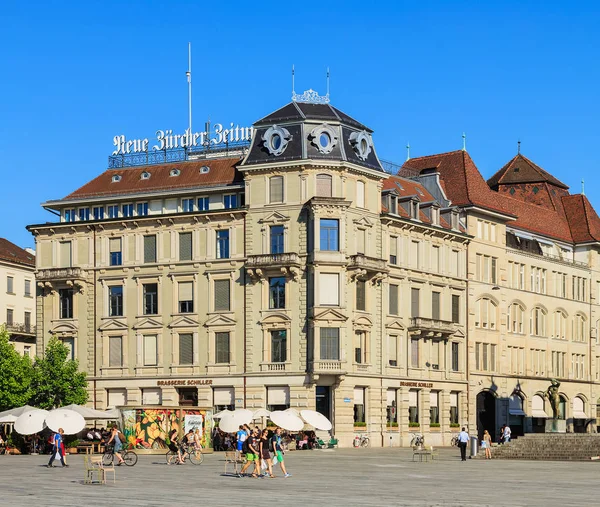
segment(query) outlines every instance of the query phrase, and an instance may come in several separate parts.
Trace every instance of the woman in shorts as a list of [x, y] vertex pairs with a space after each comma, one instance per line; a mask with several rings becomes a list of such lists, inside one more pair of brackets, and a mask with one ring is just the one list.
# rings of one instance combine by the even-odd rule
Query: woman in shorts
[[268, 430], [264, 429], [261, 434], [259, 445], [260, 455], [261, 459], [265, 462], [267, 469], [269, 477], [274, 478], [273, 472], [272, 465], [271, 455], [269, 449], [269, 445]]

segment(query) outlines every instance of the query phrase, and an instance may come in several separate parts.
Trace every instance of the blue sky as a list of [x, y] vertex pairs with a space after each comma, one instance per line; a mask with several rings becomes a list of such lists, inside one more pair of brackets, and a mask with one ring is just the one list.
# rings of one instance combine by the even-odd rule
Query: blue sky
[[185, 130], [187, 123], [187, 42], [193, 45], [194, 131], [206, 120], [249, 124], [290, 101], [290, 65], [296, 66], [296, 92], [312, 88], [324, 93], [326, 66], [331, 68], [331, 102], [375, 130], [374, 142], [381, 159], [403, 162], [409, 141], [413, 157], [461, 148], [463, 130], [467, 135], [467, 149], [486, 178], [514, 155], [520, 138], [524, 154], [579, 192], [582, 178], [586, 180], [586, 195], [600, 209], [600, 186], [594, 178], [600, 166], [599, 36], [600, 6], [594, 2], [404, 2], [400, 1], [256, 2], [163, 1], [10, 2], [2, 8], [0, 95], [0, 168], [4, 190], [0, 199], [1, 235], [24, 247], [35, 243], [24, 226], [55, 219], [38, 204], [64, 196], [105, 170], [115, 134], [125, 134], [130, 138], [152, 137], [157, 129]]

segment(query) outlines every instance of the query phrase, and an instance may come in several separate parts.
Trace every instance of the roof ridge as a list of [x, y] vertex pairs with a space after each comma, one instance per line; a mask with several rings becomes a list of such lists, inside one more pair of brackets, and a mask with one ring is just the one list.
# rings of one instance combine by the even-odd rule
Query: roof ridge
[[462, 152], [467, 152], [464, 150], [458, 149], [460, 150], [449, 151], [451, 152], [445, 152], [437, 154], [428, 155], [417, 157], [412, 157], [404, 162], [406, 163], [410, 163], [410, 162], [414, 160], [418, 160], [423, 159], [437, 157], [446, 156]]

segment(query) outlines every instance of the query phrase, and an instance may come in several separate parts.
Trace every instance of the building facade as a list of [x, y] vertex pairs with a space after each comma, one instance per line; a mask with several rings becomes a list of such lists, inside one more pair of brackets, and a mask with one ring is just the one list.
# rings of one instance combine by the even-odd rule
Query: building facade
[[[369, 433], [372, 446], [409, 445], [413, 432], [422, 432], [433, 445], [447, 445], [461, 423], [493, 431], [507, 421], [527, 431], [541, 430], [545, 407], [536, 397], [546, 389], [549, 375], [561, 378], [564, 414], [572, 430], [590, 430], [596, 396], [596, 359], [590, 333], [596, 315], [590, 291], [597, 291], [595, 221], [575, 239], [570, 225], [582, 206], [591, 209], [586, 199], [560, 188], [563, 238], [549, 234], [559, 227], [533, 231], [528, 215], [541, 206], [516, 197], [500, 183], [487, 185], [465, 151], [410, 160], [393, 175], [385, 171], [375, 152], [371, 130], [329, 104], [296, 101], [255, 122], [252, 143], [237, 154], [218, 150], [187, 153], [184, 161], [110, 169], [65, 198], [43, 204], [61, 214], [58, 223], [29, 226], [37, 244], [38, 320], [37, 344], [41, 351], [52, 334], [64, 340], [89, 376], [90, 401], [96, 408], [135, 407], [157, 411], [165, 407], [316, 409], [331, 419], [341, 444], [349, 447], [358, 433]], [[565, 275], [569, 290], [563, 294], [555, 284]], [[587, 417], [583, 425], [577, 420], [580, 408]], [[553, 336], [555, 318], [563, 335]], [[506, 319], [512, 308], [521, 320]]]
[[23, 249], [3, 238], [0, 238], [0, 325], [3, 325], [9, 334], [9, 338], [19, 353], [34, 358], [36, 354], [36, 328], [35, 324], [36, 316], [35, 261], [35, 254], [31, 251]]

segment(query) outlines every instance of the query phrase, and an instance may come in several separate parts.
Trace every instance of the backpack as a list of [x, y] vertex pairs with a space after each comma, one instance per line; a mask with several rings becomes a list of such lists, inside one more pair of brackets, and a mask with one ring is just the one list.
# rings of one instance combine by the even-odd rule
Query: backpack
[[269, 451], [272, 453], [276, 452], [275, 451], [274, 447], [274, 443], [273, 441], [275, 437], [269, 439]]
[[126, 438], [124, 434], [120, 431], [119, 430], [118, 434], [119, 439], [121, 442], [123, 445], [126, 441]]
[[250, 451], [248, 445], [250, 437], [247, 437], [244, 441], [242, 445], [242, 452], [246, 454], [250, 453]]

